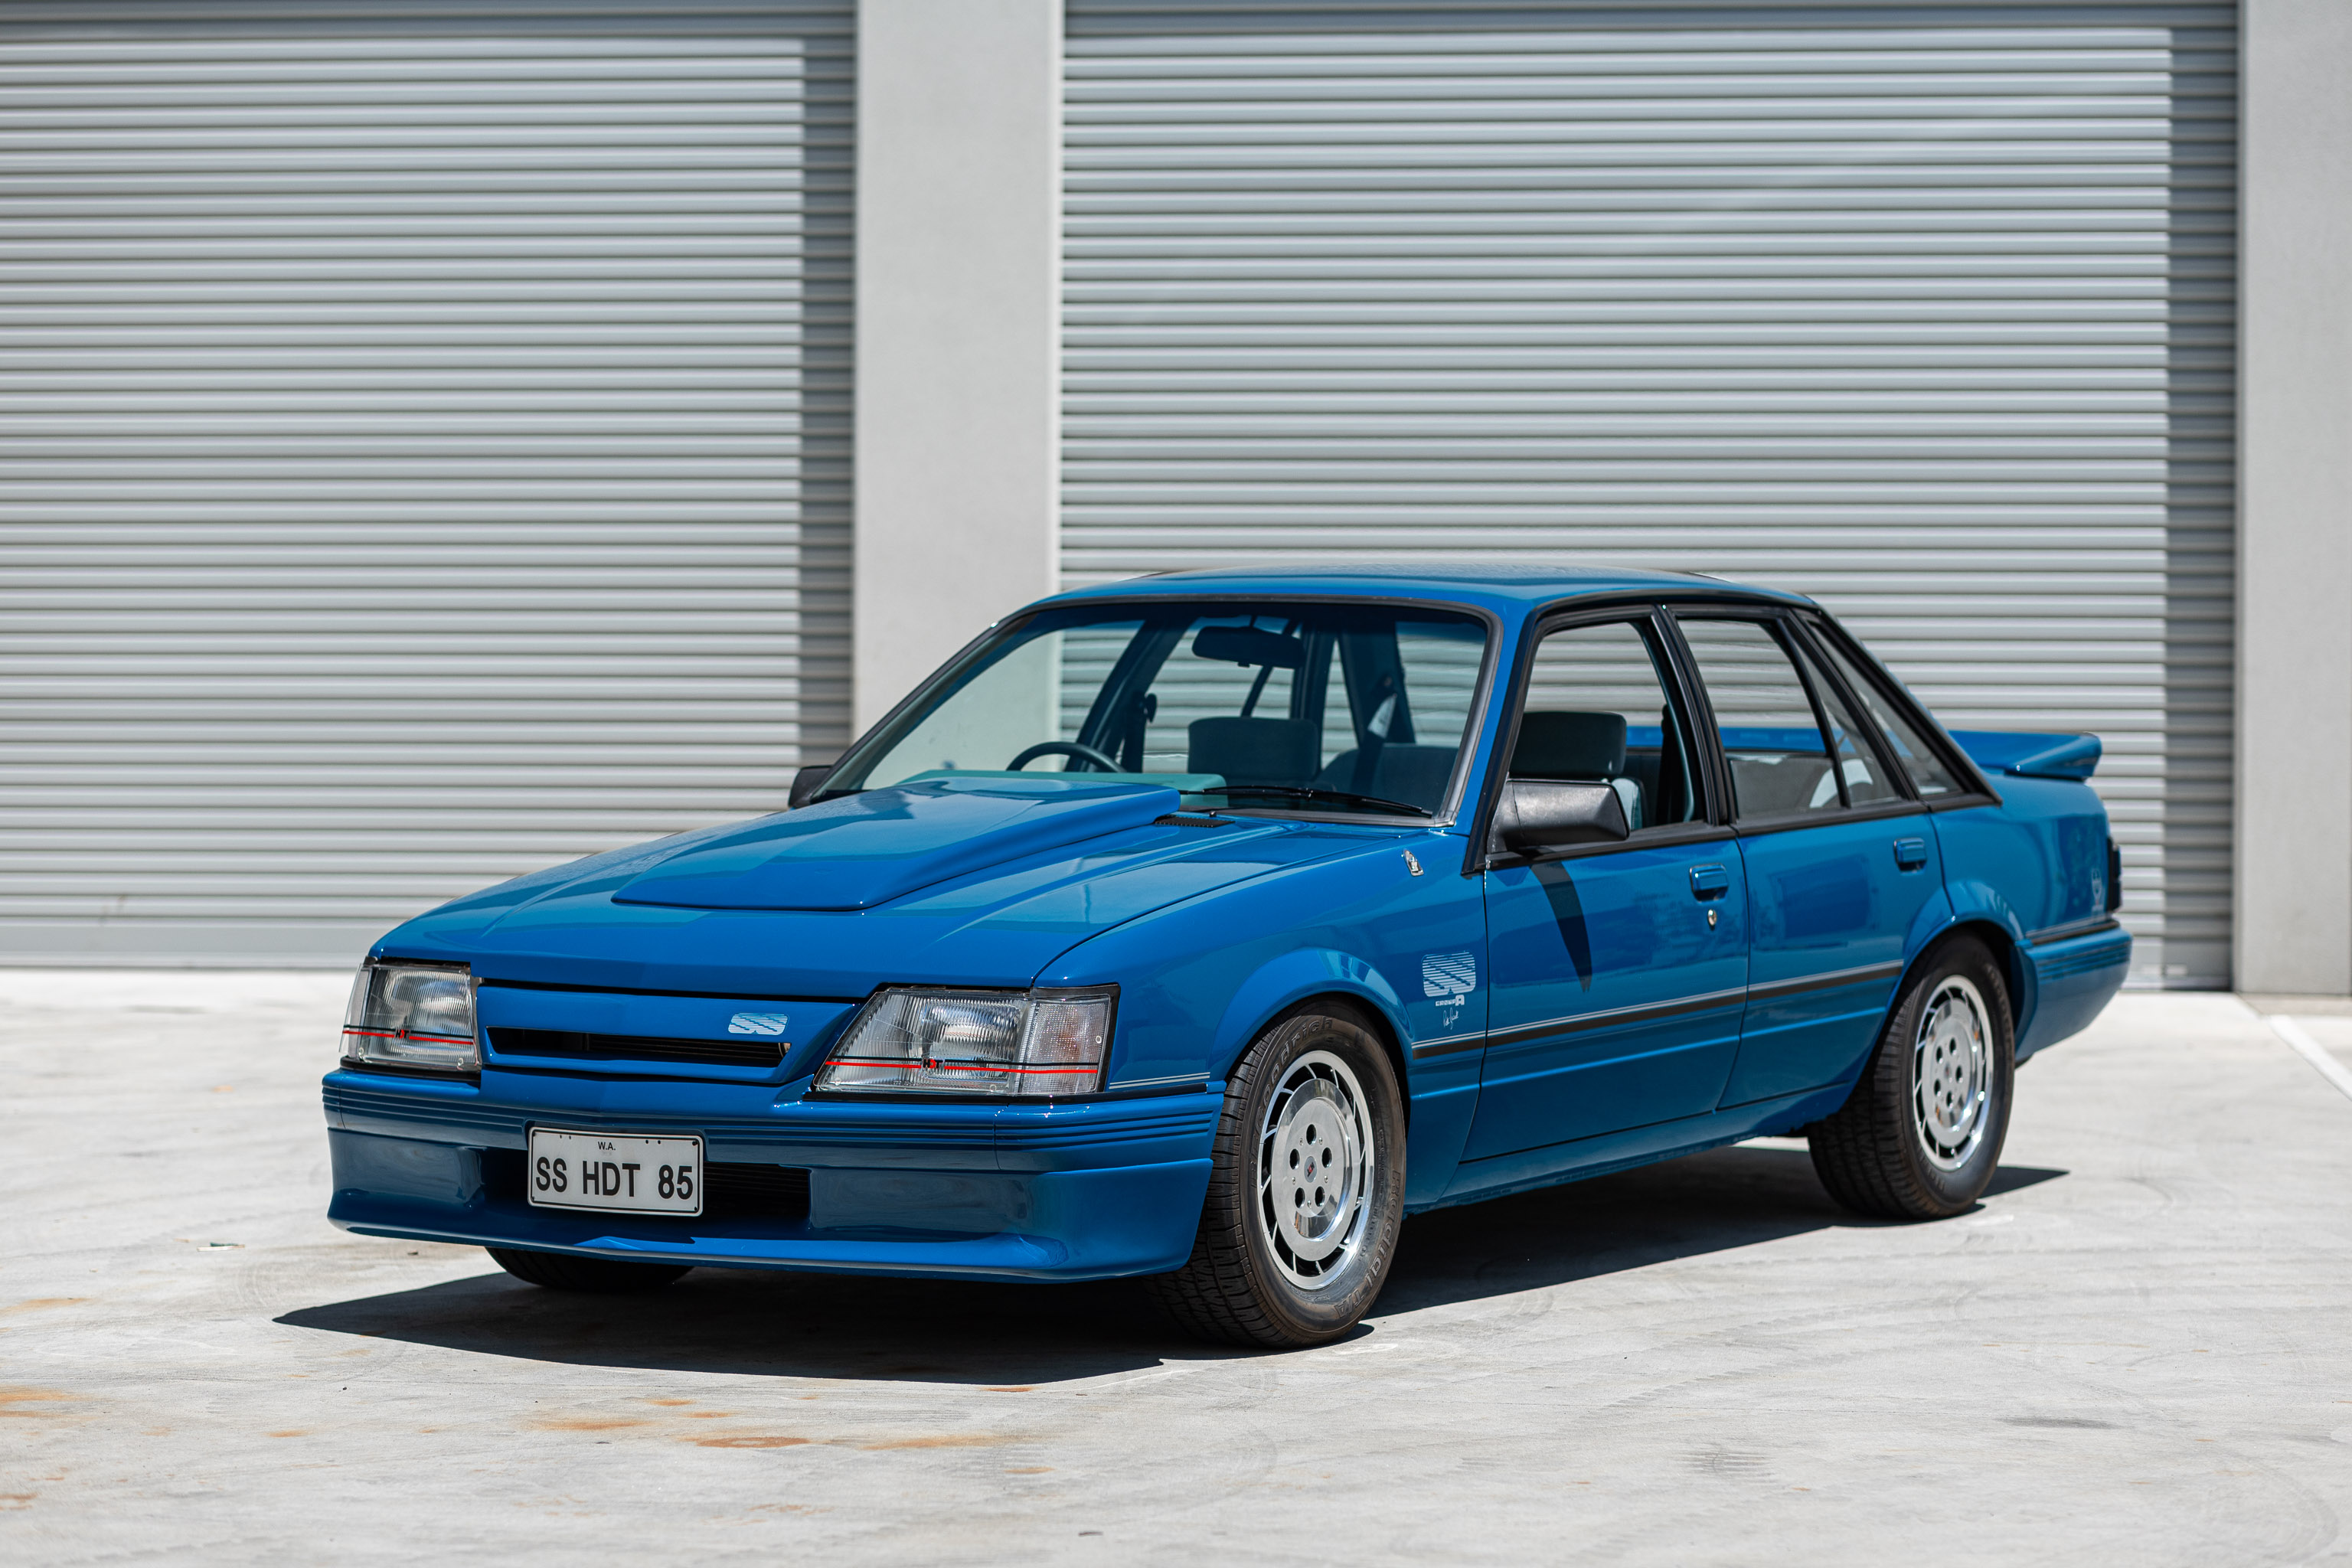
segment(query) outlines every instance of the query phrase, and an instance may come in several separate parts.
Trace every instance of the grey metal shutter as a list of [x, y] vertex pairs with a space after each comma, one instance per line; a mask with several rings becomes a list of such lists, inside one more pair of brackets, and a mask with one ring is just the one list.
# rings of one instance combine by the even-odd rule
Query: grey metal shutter
[[0, 16], [0, 962], [345, 963], [395, 921], [457, 893], [589, 851], [778, 806], [803, 752], [828, 758], [846, 739], [853, 0], [720, 5], [692, 11], [522, 4], [104, 4], [14, 5]]
[[2224, 984], [2228, 975], [2231, 652], [2235, 37], [2231, 5], [2141, 0], [2037, 4], [1285, 5], [1076, 1], [1066, 31], [1064, 574], [1073, 584], [1189, 565], [1344, 558], [1609, 562], [1701, 570], [1810, 592], [1842, 616], [1953, 725], [2096, 731], [2108, 748], [2098, 783], [2116, 822], [2141, 984]]

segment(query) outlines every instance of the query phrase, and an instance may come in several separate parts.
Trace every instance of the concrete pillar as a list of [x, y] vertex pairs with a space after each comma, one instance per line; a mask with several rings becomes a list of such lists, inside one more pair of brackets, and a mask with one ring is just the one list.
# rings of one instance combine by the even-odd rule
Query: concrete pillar
[[860, 0], [858, 43], [855, 561], [853, 708], [861, 731], [950, 654], [998, 616], [1054, 589], [1057, 581], [1060, 196], [1062, 0]]
[[2240, 572], [2235, 873], [2236, 985], [2244, 992], [2352, 994], [2352, 6], [2344, 0], [2245, 0], [2242, 7], [2242, 130], [2239, 486]]

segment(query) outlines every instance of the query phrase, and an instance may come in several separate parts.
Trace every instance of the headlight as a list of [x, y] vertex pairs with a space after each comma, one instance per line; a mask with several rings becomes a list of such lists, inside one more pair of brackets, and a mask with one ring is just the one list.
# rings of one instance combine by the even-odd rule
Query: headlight
[[454, 1072], [474, 1072], [479, 1065], [471, 975], [466, 965], [426, 965], [383, 962], [363, 965], [355, 980], [341, 1035], [343, 1058], [352, 1061]]
[[819, 1089], [868, 1092], [929, 1092], [1033, 1097], [1089, 1093], [1098, 1088], [1112, 1026], [1116, 988], [1073, 991], [953, 991], [905, 988], [878, 992], [847, 1027], [818, 1079]]

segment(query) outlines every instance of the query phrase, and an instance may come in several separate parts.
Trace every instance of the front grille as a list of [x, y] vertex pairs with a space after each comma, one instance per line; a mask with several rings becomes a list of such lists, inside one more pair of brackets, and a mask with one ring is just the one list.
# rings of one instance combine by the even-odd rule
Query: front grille
[[706, 1165], [705, 1213], [708, 1216], [722, 1218], [805, 1218], [809, 1209], [810, 1174], [807, 1169], [753, 1163], [714, 1163]]
[[[806, 1169], [761, 1163], [706, 1163], [703, 1218], [799, 1221], [808, 1215], [810, 1173]], [[527, 1158], [522, 1151], [496, 1149], [483, 1151], [483, 1178], [491, 1198], [526, 1205]]]
[[789, 1043], [773, 1037], [757, 1037], [720, 1039], [684, 1039], [522, 1028], [499, 1027], [488, 1030], [494, 1054], [603, 1060], [650, 1060], [772, 1068], [780, 1064]]

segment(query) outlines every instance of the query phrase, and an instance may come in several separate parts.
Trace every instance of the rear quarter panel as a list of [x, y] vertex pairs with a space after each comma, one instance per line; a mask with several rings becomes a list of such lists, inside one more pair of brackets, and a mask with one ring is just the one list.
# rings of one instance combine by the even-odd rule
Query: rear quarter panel
[[2007, 774], [1998, 779], [2002, 803], [1941, 813], [1934, 818], [1946, 865], [1947, 887], [1955, 921], [1989, 922], [2007, 932], [2018, 956], [2013, 970], [2020, 1059], [2086, 1025], [2120, 986], [2128, 964], [2129, 939], [2107, 921], [2107, 816], [2103, 804], [2086, 784]]
[[2103, 803], [2086, 784], [2064, 781], [2011, 776], [1999, 780], [2003, 804], [1942, 813], [1934, 817], [1946, 858], [1948, 886], [1955, 889], [1955, 904], [1970, 908], [1957, 890], [1973, 883], [1985, 907], [2000, 909], [2022, 935], [2096, 920], [2105, 916], [2108, 820]]

